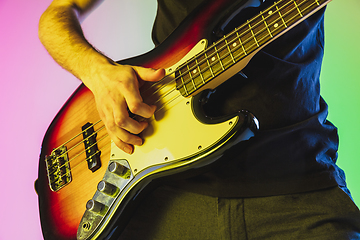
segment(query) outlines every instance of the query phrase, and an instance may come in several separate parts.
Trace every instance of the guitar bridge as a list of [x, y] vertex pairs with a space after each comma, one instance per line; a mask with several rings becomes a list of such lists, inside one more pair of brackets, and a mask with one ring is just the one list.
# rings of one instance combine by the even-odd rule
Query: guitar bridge
[[67, 149], [66, 146], [62, 146], [52, 151], [51, 155], [47, 156], [46, 156], [45, 160], [47, 168], [47, 172], [49, 183], [50, 189], [55, 192], [59, 190], [66, 185], [71, 182], [71, 173], [69, 161], [67, 153]]

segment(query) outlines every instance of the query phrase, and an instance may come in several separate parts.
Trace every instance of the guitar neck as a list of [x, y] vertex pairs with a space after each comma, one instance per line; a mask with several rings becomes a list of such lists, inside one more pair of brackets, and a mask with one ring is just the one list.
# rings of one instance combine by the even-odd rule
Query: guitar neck
[[179, 67], [176, 74], [176, 87], [183, 97], [187, 97], [192, 95], [222, 73], [245, 58], [255, 53], [286, 32], [329, 3], [332, 0], [279, 0], [269, 7], [231, 32]]

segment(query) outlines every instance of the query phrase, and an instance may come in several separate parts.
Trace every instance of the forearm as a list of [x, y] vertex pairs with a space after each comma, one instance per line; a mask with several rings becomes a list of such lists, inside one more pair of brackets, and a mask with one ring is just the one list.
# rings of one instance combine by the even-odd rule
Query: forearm
[[78, 12], [74, 7], [62, 6], [51, 6], [42, 14], [39, 24], [39, 36], [40, 40], [54, 60], [65, 69], [70, 72], [85, 83], [91, 85], [90, 81], [94, 75], [97, 67], [107, 64], [112, 61], [100, 53], [86, 40], [80, 25], [79, 16]]
[[165, 72], [162, 68], [159, 72], [151, 69], [133, 66], [119, 65], [96, 50], [85, 38], [80, 25], [80, 19], [103, 0], [54, 0], [47, 10], [43, 14], [40, 20], [39, 27], [39, 38], [52, 57], [64, 68], [81, 80], [93, 92], [99, 115], [106, 127], [111, 138], [119, 148], [130, 154], [133, 152], [133, 145], [142, 145], [142, 139], [137, 135], [146, 128], [147, 122], [143, 121], [139, 122], [129, 116], [129, 110], [136, 115], [149, 118], [154, 114], [156, 107], [150, 106], [143, 102], [139, 89], [139, 83], [142, 81], [157, 81], [164, 77]]

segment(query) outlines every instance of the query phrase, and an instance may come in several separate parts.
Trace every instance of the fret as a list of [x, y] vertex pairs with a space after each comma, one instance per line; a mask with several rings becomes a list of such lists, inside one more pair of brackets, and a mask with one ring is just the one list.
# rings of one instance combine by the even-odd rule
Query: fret
[[233, 58], [232, 53], [227, 42], [227, 38], [223, 38], [214, 46], [218, 54], [219, 60], [223, 70], [227, 69], [227, 68], [233, 64], [235, 59]]
[[284, 1], [280, 1], [282, 2], [277, 2], [277, 4], [279, 15], [281, 15], [283, 22], [285, 22], [286, 25], [288, 25], [288, 23], [291, 23], [293, 18], [298, 15], [297, 12], [294, 7], [292, 3], [294, 2]]
[[[224, 37], [225, 39], [225, 43], [230, 55], [228, 59], [235, 63], [238, 60], [245, 56], [246, 56], [244, 49], [241, 43], [241, 41], [238, 37], [238, 35], [237, 31], [233, 31], [228, 35]], [[230, 62], [229, 60], [229, 64], [230, 64]]]
[[[200, 87], [205, 83], [200, 67], [199, 63], [198, 65], [198, 61], [195, 57], [192, 61], [188, 61], [187, 66], [187, 71], [190, 77], [192, 85], [191, 87], [195, 90], [196, 90]], [[189, 91], [189, 88], [188, 89]]]
[[217, 60], [220, 64], [222, 70], [224, 70], [225, 69], [222, 62], [221, 58], [218, 51], [216, 47], [216, 45], [214, 45], [215, 52], [217, 56], [218, 59]]
[[208, 56], [210, 67], [211, 65], [211, 69], [215, 77], [219, 72], [221, 72], [224, 70], [222, 64], [219, 59], [217, 50], [216, 49], [216, 45], [214, 44], [206, 50], [206, 55]]
[[189, 73], [191, 76], [194, 82], [194, 86], [195, 90], [202, 86], [205, 82], [204, 77], [203, 79], [202, 73], [200, 67], [196, 58], [188, 64], [188, 69]]
[[319, 7], [320, 3], [317, 1], [319, 0], [315, 0], [316, 3]]
[[177, 86], [177, 89], [182, 93], [180, 94], [184, 95], [182, 91], [183, 90], [184, 90], [187, 97], [189, 94], [188, 90], [187, 90], [185, 82], [181, 72], [181, 70], [178, 70], [180, 76], [181, 82], [180, 86]]
[[288, 27], [279, 9], [277, 5], [278, 4], [275, 4], [276, 10], [277, 14], [278, 13], [281, 20], [285, 27], [286, 29]]
[[299, 8], [295, 0], [293, 0], [293, 2], [301, 17], [303, 17], [302, 13]]
[[249, 22], [250, 21], [247, 21], [249, 28], [251, 32], [253, 38], [254, 38], [255, 42], [259, 48], [259, 46], [260, 46], [256, 38], [251, 26]]
[[273, 36], [269, 28], [265, 18], [263, 15], [263, 12], [260, 12], [262, 19], [267, 30], [271, 38], [273, 38]]
[[266, 29], [267, 27], [269, 34], [270, 32], [271, 37], [273, 37], [278, 33], [280, 29], [278, 28], [281, 23], [281, 21], [279, 21], [279, 15], [275, 13], [277, 13], [277, 11], [276, 6], [272, 6], [272, 7], [267, 9], [266, 12], [264, 12], [263, 11], [262, 16], [265, 20], [264, 19], [264, 24], [266, 24]]
[[[189, 67], [189, 63], [190, 64], [195, 61], [190, 62], [190, 61], [188, 62], [182, 66], [181, 66], [179, 70], [177, 70], [178, 75], [176, 76], [181, 79], [181, 84], [177, 86], [178, 90], [180, 87], [180, 92], [185, 93], [183, 94], [188, 94], [194, 91], [195, 90], [197, 90], [197, 87], [194, 80], [192, 75], [190, 71], [188, 70], [192, 67]], [[182, 89], [184, 90], [181, 90]]]
[[248, 25], [246, 24], [243, 25], [239, 27], [241, 28], [238, 28], [239, 35], [239, 39], [241, 39], [242, 44], [246, 52], [251, 52], [258, 48], [257, 43], [256, 43], [251, 31], [250, 30]]
[[205, 56], [207, 64], [211, 73], [212, 77], [214, 77], [215, 76], [210, 63], [208, 59], [208, 57], [205, 51]]
[[206, 83], [201, 69], [200, 66], [200, 65], [197, 59], [195, 59], [196, 65], [199, 72], [199, 75], [203, 84], [205, 84]]
[[268, 41], [272, 36], [271, 32], [267, 25], [264, 21], [265, 18], [264, 18], [261, 13], [258, 17], [252, 19], [250, 23], [248, 20], [248, 24], [251, 28], [256, 40], [258, 47], [262, 45]]
[[204, 83], [205, 82], [209, 79], [210, 79], [214, 76], [211, 68], [207, 59], [206, 53], [203, 53], [197, 57], [198, 66], [200, 70], [202, 78], [204, 79]]
[[296, 4], [295, 0], [290, 1], [292, 2], [285, 2], [287, 1], [279, 2], [279, 5], [278, 3], [279, 12], [284, 20], [284, 21], [287, 26], [291, 25], [295, 22], [302, 18], [302, 15], [299, 14], [300, 9], [296, 6], [300, 6], [297, 4]]
[[284, 29], [288, 27], [287, 26], [279, 11], [277, 6], [272, 6], [271, 8], [267, 9], [266, 15], [265, 17], [269, 31], [273, 37], [277, 35], [279, 33]]
[[191, 70], [188, 64], [185, 66], [187, 66], [187, 70], [192, 84], [194, 90], [198, 89], [197, 88], [194, 81], [191, 71]]
[[298, 0], [296, 1], [300, 3], [297, 3], [298, 8], [302, 14], [302, 16], [305, 15], [310, 12], [313, 8], [313, 7], [315, 4], [318, 5], [317, 0], [311, 1], [300, 1]]
[[[233, 63], [237, 62], [236, 61], [231, 50], [229, 46], [229, 44], [226, 38], [226, 36], [224, 36], [224, 38], [225, 44], [229, 53]], [[234, 47], [236, 47], [236, 42], [235, 45]]]
[[237, 30], [236, 33], [240, 44], [245, 56], [247, 55], [247, 53], [244, 47], [244, 45], [243, 45], [239, 34]]

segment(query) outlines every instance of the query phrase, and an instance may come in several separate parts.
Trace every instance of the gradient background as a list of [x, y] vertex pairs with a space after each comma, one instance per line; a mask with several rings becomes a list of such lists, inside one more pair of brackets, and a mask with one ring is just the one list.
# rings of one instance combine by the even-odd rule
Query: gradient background
[[[79, 81], [59, 67], [50, 57], [37, 39], [37, 26], [40, 15], [52, 0], [0, 0], [0, 77], [1, 81], [0, 92], [0, 181], [1, 185], [0, 202], [0, 240], [21, 240], [25, 239], [38, 240], [43, 239], [39, 222], [37, 199], [33, 184], [37, 176], [38, 158], [43, 135], [51, 121], [66, 100], [78, 85]], [[359, 60], [360, 52], [359, 42], [360, 0], [335, 0], [329, 5], [326, 17], [326, 49], [321, 79], [322, 85], [322, 94], [329, 105], [329, 118], [339, 129], [340, 137], [339, 164], [346, 172], [349, 186], [356, 203], [360, 205], [360, 178], [359, 143], [360, 127], [359, 123], [360, 113], [360, 82]], [[106, 0], [83, 24], [87, 38], [99, 49], [115, 60], [130, 57], [150, 50], [153, 46], [150, 37], [150, 32], [156, 9], [156, 0]]]

